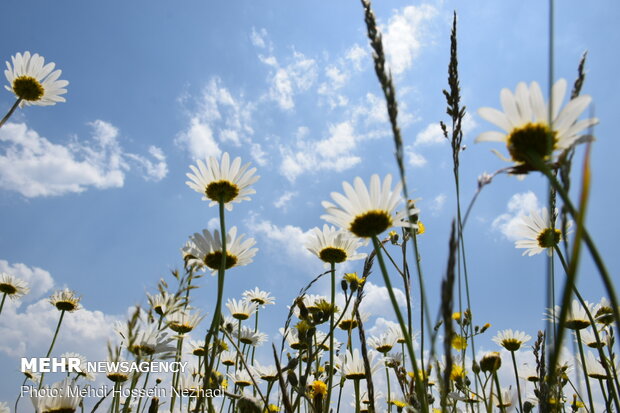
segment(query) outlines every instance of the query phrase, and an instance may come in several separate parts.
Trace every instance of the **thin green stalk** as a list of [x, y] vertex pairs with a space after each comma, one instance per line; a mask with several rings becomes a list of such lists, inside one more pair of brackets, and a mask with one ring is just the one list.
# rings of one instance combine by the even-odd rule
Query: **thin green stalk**
[[4, 293], [3, 296], [2, 300], [0, 304], [0, 315], [1, 313], [6, 299], [7, 293]]
[[492, 373], [493, 374], [493, 378], [496, 386], [496, 390], [498, 395], [498, 399], [500, 411], [503, 413], [505, 413], [506, 410], [503, 404], [501, 389], [496, 370]]
[[[65, 311], [66, 310], [61, 310], [61, 313], [59, 319], [51, 344], [45, 357], [49, 358], [53, 348], [58, 335], [61, 324], [64, 317]], [[40, 390], [43, 384], [44, 374], [42, 371], [38, 388]]]
[[[261, 305], [257, 306], [255, 314], [255, 325], [254, 332], [256, 333], [258, 330], [259, 314], [259, 310], [260, 306]], [[257, 348], [254, 346], [252, 346], [252, 353], [251, 360], [251, 364], [254, 365], [255, 349]]]
[[612, 410], [611, 404], [605, 391], [602, 379], [599, 378], [598, 381], [600, 386], [601, 392], [603, 396], [605, 403], [606, 408], [608, 412], [611, 412]]
[[386, 364], [385, 367], [386, 376], [387, 386], [387, 397], [388, 409], [388, 413], [391, 413], [391, 390], [389, 373], [389, 369]]
[[360, 388], [359, 381], [361, 380], [357, 379], [354, 379], [355, 398], [356, 402], [356, 413], [360, 413], [360, 391], [359, 386]]
[[328, 409], [330, 405], [333, 381], [334, 369], [334, 325], [335, 311], [333, 311], [335, 308], [335, 292], [336, 288], [335, 275], [335, 263], [331, 263], [330, 267], [331, 273], [331, 307], [332, 311], [330, 317], [330, 330], [329, 339], [330, 343], [329, 348], [329, 358], [330, 362], [329, 366], [328, 387], [327, 395], [326, 400], [326, 405]]
[[[222, 198], [219, 203], [219, 214], [220, 222], [221, 244], [222, 248], [221, 255], [221, 262], [218, 271], [218, 287], [215, 311], [211, 325], [205, 338], [205, 348], [208, 352], [209, 345], [212, 337], [215, 335], [216, 339], [218, 334], [220, 322], [220, 316], [224, 287], [224, 281], [227, 256], [227, 245], [225, 219], [225, 204]], [[205, 360], [205, 376], [203, 382], [203, 388], [207, 388], [208, 383], [210, 379], [215, 359], [217, 346], [213, 345], [211, 358], [207, 363]], [[207, 398], [209, 405], [209, 411], [213, 409], [211, 398]], [[202, 406], [203, 398], [201, 398], [200, 402], [198, 407]]]
[[515, 376], [517, 390], [519, 406], [519, 411], [523, 413], [523, 405], [520, 386], [519, 378], [518, 374], [518, 370], [514, 351], [510, 351], [511, 354]]
[[396, 299], [381, 251], [380, 242], [376, 236], [372, 237], [377, 258], [379, 262], [384, 281], [391, 301], [392, 306], [395, 312], [401, 329], [405, 339], [408, 352], [412, 365], [415, 377], [415, 387], [417, 395], [423, 411], [428, 411], [428, 405], [424, 385], [420, 378], [419, 371], [412, 343], [411, 337], [407, 329], [401, 312]]
[[585, 356], [583, 348], [583, 344], [581, 338], [580, 330], [576, 329], [575, 332], [577, 340], [584, 376], [590, 409], [590, 412], [595, 412], [594, 408], [591, 388], [586, 364], [585, 360]]
[[[170, 412], [173, 413], [178, 389], [178, 384], [180, 376], [180, 372], [176, 372], [173, 376], [173, 381], [172, 385], [174, 390], [172, 396], [170, 407]], [[178, 363], [180, 360], [182, 355], [183, 335], [181, 335], [177, 340], [177, 349], [175, 357], [175, 361]]]
[[[17, 413], [17, 409], [19, 401], [21, 398], [21, 389], [20, 391], [14, 405], [14, 412]], [[22, 383], [22, 384], [20, 387], [20, 389], [24, 387], [28, 379], [28, 377], [26, 377]]]
[[16, 101], [7, 113], [0, 121], [0, 129], [11, 116], [17, 108], [23, 99], [19, 98]]

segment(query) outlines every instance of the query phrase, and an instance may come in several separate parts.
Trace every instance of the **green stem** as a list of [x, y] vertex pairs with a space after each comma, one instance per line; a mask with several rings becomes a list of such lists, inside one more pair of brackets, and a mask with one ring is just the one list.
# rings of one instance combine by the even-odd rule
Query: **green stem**
[[[53, 338], [51, 344], [45, 357], [49, 358], [53, 348], [58, 335], [61, 324], [64, 317], [65, 311], [66, 310], [61, 310], [61, 314], [59, 318]], [[42, 371], [38, 389], [40, 390], [43, 384], [44, 374]]]
[[[218, 270], [218, 287], [215, 311], [211, 325], [205, 338], [205, 348], [208, 353], [210, 341], [213, 336], [217, 339], [220, 323], [221, 309], [224, 287], [224, 283], [227, 255], [225, 216], [225, 203], [220, 199], [219, 206], [219, 213], [222, 251], [221, 252], [221, 259], [220, 266]], [[217, 345], [212, 345], [212, 356], [208, 362], [205, 361], [205, 376], [203, 382], [203, 388], [207, 388], [211, 375], [216, 355]], [[211, 398], [207, 398], [209, 405], [209, 411], [213, 410]], [[201, 398], [197, 410], [202, 406], [203, 398]]]
[[[173, 375], [173, 384], [172, 382], [173, 388], [177, 391], [173, 391], [170, 408], [170, 412], [173, 413], [177, 394], [178, 390], [178, 384], [180, 376], [179, 371]], [[178, 363], [181, 359], [182, 351], [183, 340], [184, 336], [182, 334], [177, 341], [177, 349], [175, 357], [175, 361]]]
[[[587, 368], [585, 360], [585, 356], [581, 339], [580, 331], [577, 329], [575, 332], [578, 344], [579, 351], [585, 380], [588, 397], [589, 404], [590, 408], [590, 412], [595, 412], [594, 408], [592, 395], [591, 388], [589, 380]], [[596, 326], [593, 327], [596, 328]]]
[[4, 293], [3, 296], [2, 300], [0, 304], [0, 315], [1, 313], [6, 299], [7, 293]]
[[7, 113], [0, 121], [0, 129], [11, 116], [17, 108], [23, 99], [19, 98], [16, 101]]
[[401, 312], [393, 290], [381, 251], [381, 243], [376, 236], [372, 237], [374, 247], [384, 280], [391, 302], [393, 308], [395, 312], [406, 343], [407, 348], [415, 376], [415, 387], [418, 399], [422, 406], [422, 411], [428, 411], [428, 403], [426, 397], [426, 392], [423, 384], [420, 378], [418, 367], [412, 343], [411, 337], [407, 329]]
[[334, 338], [335, 298], [336, 285], [335, 278], [335, 263], [330, 263], [331, 281], [331, 310], [330, 321], [329, 354], [329, 363], [328, 388], [325, 406], [326, 406], [328, 410], [331, 402], [332, 387], [333, 383], [334, 367]]
[[[19, 401], [21, 398], [21, 389], [20, 391], [14, 405], [14, 412], [17, 413], [17, 409]], [[28, 377], [26, 377], [22, 383], [20, 389], [24, 387], [28, 379]]]
[[515, 353], [514, 351], [510, 351], [511, 354], [515, 376], [517, 390], [519, 405], [519, 411], [523, 413], [523, 405], [520, 386], [518, 371], [516, 360]]
[[360, 390], [359, 387], [360, 387], [359, 383], [359, 379], [354, 379], [355, 398], [356, 402], [356, 413], [360, 413], [360, 393], [359, 395]]
[[388, 409], [388, 413], [391, 413], [391, 388], [390, 383], [389, 370], [386, 364], [385, 368], [387, 385], [387, 399]]
[[497, 373], [495, 370], [493, 373], [493, 378], [496, 386], [496, 390], [498, 395], [498, 400], [499, 404], [500, 412], [505, 413], [506, 410], [503, 404], [502, 396], [498, 376], [497, 378]]

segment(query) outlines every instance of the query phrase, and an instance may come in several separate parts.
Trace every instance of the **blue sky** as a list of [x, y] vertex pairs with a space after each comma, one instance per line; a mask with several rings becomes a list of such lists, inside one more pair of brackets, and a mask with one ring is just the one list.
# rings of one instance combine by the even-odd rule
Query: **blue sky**
[[[189, 165], [199, 158], [227, 152], [257, 166], [260, 177], [252, 201], [237, 205], [226, 221], [256, 238], [259, 253], [251, 266], [230, 270], [225, 295], [238, 298], [243, 291], [258, 286], [275, 294], [279, 305], [268, 310], [263, 329], [273, 334], [284, 321], [285, 306], [323, 267], [299, 245], [310, 228], [323, 225], [321, 201], [356, 176], [397, 173], [382, 95], [374, 74], [359, 2], [270, 1], [207, 2], [190, 0], [177, 4], [161, 1], [52, 2], [6, 1], [0, 19], [0, 57], [8, 61], [11, 55], [28, 50], [56, 63], [69, 83], [66, 102], [52, 107], [29, 107], [18, 111], [0, 132], [0, 268], [30, 280], [34, 291], [0, 316], [0, 365], [3, 373], [0, 400], [12, 400], [15, 391], [6, 388], [19, 380], [15, 357], [44, 353], [57, 316], [44, 299], [56, 288], [69, 287], [80, 294], [85, 308], [64, 325], [57, 351], [74, 349], [95, 358], [104, 354], [110, 321], [121, 317], [174, 268], [181, 268], [180, 248], [192, 233], [213, 225], [218, 212], [184, 184]], [[420, 238], [423, 263], [433, 313], [437, 307], [439, 283], [445, 267], [449, 229], [455, 206], [449, 145], [437, 133], [437, 121], [447, 120], [442, 89], [446, 87], [450, 24], [454, 7], [459, 15], [459, 58], [463, 103], [469, 108], [461, 164], [463, 199], [467, 203], [475, 190], [477, 176], [506, 166], [489, 151], [498, 145], [472, 143], [477, 134], [494, 127], [476, 115], [480, 106], [499, 107], [499, 92], [504, 86], [513, 90], [519, 81], [537, 81], [547, 88], [547, 6], [540, 1], [418, 2], [383, 0], [374, 4], [397, 85], [410, 191], [417, 198], [427, 233]], [[543, 327], [545, 257], [523, 257], [514, 246], [507, 223], [522, 211], [545, 202], [545, 182], [534, 174], [523, 181], [501, 175], [481, 194], [465, 233], [476, 321], [494, 324], [485, 345], [498, 329], [515, 328], [533, 335]], [[619, 200], [617, 187], [619, 142], [615, 137], [618, 57], [611, 46], [620, 42], [619, 5], [615, 1], [584, 2], [564, 1], [557, 4], [556, 77], [565, 77], [572, 85], [580, 55], [588, 49], [588, 76], [583, 92], [593, 96], [595, 115], [601, 119], [592, 153], [593, 184], [587, 223], [613, 275], [620, 269], [615, 235], [619, 229], [613, 207]], [[587, 299], [598, 302], [603, 290], [589, 259], [583, 259], [580, 286]], [[194, 295], [194, 305], [212, 313], [214, 278], [204, 277]], [[385, 296], [378, 287], [371, 326], [378, 317], [392, 318]], [[4, 90], [0, 96], [0, 112], [5, 113], [13, 103], [13, 95]]]

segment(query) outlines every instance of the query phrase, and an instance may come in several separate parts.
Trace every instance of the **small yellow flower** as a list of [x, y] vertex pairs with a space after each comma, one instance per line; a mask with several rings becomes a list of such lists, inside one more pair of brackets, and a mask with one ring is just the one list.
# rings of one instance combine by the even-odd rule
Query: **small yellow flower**
[[459, 321], [461, 318], [461, 313], [459, 312], [454, 312], [452, 315], [452, 319], [456, 321]]
[[459, 335], [455, 335], [452, 339], [452, 343], [451, 341], [452, 347], [456, 350], [461, 351], [466, 349], [467, 347], [467, 339], [464, 337]]
[[327, 386], [323, 381], [317, 380], [316, 380], [309, 386], [310, 388], [311, 397], [314, 398], [323, 398], [326, 396], [327, 392]]
[[451, 371], [450, 378], [453, 382], [457, 380], [462, 379], [466, 376], [467, 372], [466, 371], [461, 365], [455, 364], [454, 364]]
[[272, 404], [269, 404], [266, 410], [266, 412], [280, 412], [280, 408], [276, 405]]
[[421, 235], [425, 233], [425, 228], [424, 224], [420, 221], [418, 221], [418, 229], [416, 231], [417, 235]]

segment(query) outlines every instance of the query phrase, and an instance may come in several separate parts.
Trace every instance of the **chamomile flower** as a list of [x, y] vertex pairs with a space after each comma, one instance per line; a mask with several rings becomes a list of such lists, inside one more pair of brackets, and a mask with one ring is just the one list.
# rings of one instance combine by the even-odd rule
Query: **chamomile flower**
[[[78, 373], [78, 375], [83, 377], [87, 380], [94, 381], [96, 377], [95, 374], [87, 370], [87, 359], [83, 356], [77, 353], [72, 352], [68, 352], [61, 355], [61, 359], [65, 359], [65, 368], [69, 371]], [[82, 371], [78, 372], [73, 370], [69, 370], [70, 365], [69, 364], [69, 359], [79, 359], [78, 369]]]
[[257, 286], [254, 290], [247, 290], [243, 292], [243, 297], [250, 302], [254, 302], [261, 306], [265, 306], [269, 304], [275, 304], [275, 298], [268, 292], [260, 290]]
[[580, 333], [582, 343], [591, 348], [601, 348], [605, 346], [610, 346], [611, 342], [611, 337], [606, 331], [601, 331], [598, 333], [600, 341], [601, 342], [597, 341], [596, 337], [593, 332], [588, 329], [583, 329]]
[[536, 369], [536, 367], [528, 364], [523, 364], [519, 369], [519, 377], [529, 382], [531, 382], [535, 383], [541, 380]]
[[525, 333], [520, 331], [514, 331], [511, 329], [507, 329], [498, 332], [496, 336], [493, 339], [494, 342], [503, 347], [509, 351], [513, 352], [519, 350], [521, 346], [531, 339], [531, 337]]
[[266, 382], [275, 382], [278, 378], [278, 373], [277, 368], [273, 365], [266, 366], [262, 365], [257, 361], [254, 365], [254, 370], [256, 373], [256, 375]]
[[251, 187], [259, 178], [259, 176], [255, 176], [256, 168], [249, 168], [250, 164], [241, 165], [241, 158], [236, 157], [231, 165], [229, 154], [224, 152], [220, 162], [214, 157], [209, 158], [206, 165], [199, 159], [196, 166], [192, 165], [190, 167], [193, 173], [186, 174], [189, 179], [186, 183], [189, 187], [204, 195], [202, 199], [211, 201], [209, 206], [217, 205], [219, 202], [223, 202], [227, 210], [231, 211], [234, 203], [238, 203], [244, 200], [250, 200], [249, 195], [256, 193]]
[[[582, 305], [577, 300], [573, 300], [568, 310], [565, 322], [565, 327], [572, 330], [581, 330], [590, 326], [591, 324], [586, 312]], [[547, 320], [559, 323], [559, 319], [561, 311], [561, 307], [557, 305], [553, 308], [548, 308], [546, 313], [547, 315]], [[589, 311], [592, 312], [592, 305], [588, 301], [584, 301]]]
[[[394, 212], [402, 200], [401, 196], [402, 184], [398, 183], [393, 190], [391, 187], [392, 177], [388, 173], [382, 184], [378, 175], [372, 175], [369, 189], [360, 177], [355, 178], [353, 186], [347, 182], [342, 183], [345, 195], [335, 192], [331, 192], [331, 197], [338, 205], [325, 201], [321, 203], [326, 210], [326, 214], [321, 216], [321, 218], [346, 230], [361, 238], [372, 238], [395, 226], [417, 228], [417, 224], [410, 224], [407, 220], [407, 211]], [[410, 214], [419, 213], [418, 209], [410, 208]]]
[[247, 320], [256, 310], [258, 305], [257, 303], [244, 300], [229, 299], [226, 304], [226, 306], [230, 312], [233, 318], [240, 320]]
[[59, 291], [55, 292], [50, 298], [50, 303], [54, 306], [60, 311], [73, 312], [81, 308], [79, 303], [80, 299], [75, 292], [68, 289], [66, 289]]
[[23, 296], [29, 292], [29, 288], [26, 282], [7, 273], [1, 271], [0, 276], [0, 294], [8, 296], [11, 299], [17, 299]]
[[67, 378], [62, 381], [54, 383], [47, 391], [40, 392], [36, 392], [31, 395], [31, 400], [34, 406], [36, 413], [52, 413], [56, 412], [71, 413], [76, 411], [82, 399], [80, 396], [80, 388], [75, 384], [71, 378]]
[[179, 334], [186, 334], [192, 331], [200, 322], [204, 317], [199, 314], [198, 312], [192, 313], [188, 311], [176, 311], [176, 312], [169, 314], [167, 318], [168, 323], [168, 327], [175, 332]]
[[191, 354], [198, 357], [204, 357], [207, 353], [205, 346], [205, 342], [203, 341], [190, 340], [189, 345], [191, 349], [190, 354]]
[[308, 343], [300, 339], [297, 329], [291, 328], [287, 330], [280, 328], [279, 331], [285, 338], [290, 347], [295, 350], [302, 350], [308, 348]]
[[147, 292], [147, 299], [150, 306], [160, 317], [170, 312], [178, 310], [183, 303], [183, 301], [177, 297], [168, 293], [164, 291], [158, 294], [151, 295]]
[[339, 230], [332, 226], [325, 224], [322, 230], [316, 227], [312, 229], [309, 241], [306, 245], [307, 249], [323, 261], [328, 268], [330, 264], [342, 263], [342, 262], [361, 259], [366, 257], [366, 253], [359, 253], [355, 251], [363, 245], [360, 239], [353, 237], [347, 231]]
[[20, 106], [29, 105], [47, 106], [54, 105], [58, 102], [66, 102], [62, 95], [68, 91], [64, 88], [70, 83], [65, 80], [58, 80], [61, 74], [61, 70], [54, 70], [55, 66], [52, 62], [45, 64], [45, 59], [36, 53], [31, 55], [28, 50], [24, 54], [18, 53], [11, 58], [13, 64], [6, 62], [7, 70], [5, 70], [5, 76], [10, 85], [4, 86], [7, 90], [14, 93], [17, 98], [21, 100]]
[[234, 330], [233, 336], [239, 339], [242, 344], [246, 344], [251, 345], [255, 347], [259, 346], [266, 342], [268, 337], [266, 334], [256, 331], [253, 329], [243, 326], [240, 332]]
[[529, 153], [533, 153], [546, 161], [552, 159], [554, 151], [561, 151], [573, 146], [582, 136], [582, 132], [599, 121], [595, 118], [590, 118], [579, 121], [577, 119], [591, 102], [591, 96], [582, 95], [570, 100], [561, 111], [560, 106], [565, 97], [567, 82], [563, 79], [559, 79], [552, 88], [553, 107], [551, 111], [551, 126], [549, 122], [549, 105], [544, 102], [540, 87], [537, 82], [532, 82], [529, 87], [523, 82], [518, 84], [514, 94], [506, 88], [501, 91], [500, 96], [503, 112], [492, 108], [480, 108], [478, 112], [481, 117], [502, 129], [503, 131], [488, 131], [481, 134], [476, 138], [476, 142], [488, 141], [505, 143], [512, 161], [522, 168], [522, 174], [535, 168], [530, 164]]
[[230, 366], [234, 366], [236, 363], [237, 357], [237, 353], [233, 351], [223, 351], [220, 355], [220, 362], [224, 365], [228, 367]]
[[[339, 372], [346, 380], [358, 380], [366, 378], [366, 373], [363, 359], [358, 349], [354, 349], [352, 353], [348, 350], [340, 355], [338, 359]], [[377, 356], [379, 354], [371, 350], [368, 353], [368, 357], [371, 371], [367, 373], [372, 374], [380, 368], [382, 364], [382, 358]]]
[[138, 356], [151, 356], [157, 354], [173, 353], [176, 349], [173, 343], [173, 338], [169, 336], [167, 332], [162, 332], [154, 325], [140, 326], [130, 331], [127, 323], [117, 323], [115, 329], [122, 339], [122, 344], [132, 353]]
[[[562, 232], [555, 224], [552, 229], [550, 215], [545, 207], [540, 211], [532, 210], [529, 215], [520, 217], [522, 218], [517, 228], [519, 239], [515, 243], [516, 248], [526, 249], [523, 253], [523, 255], [533, 256], [546, 250], [550, 256], [553, 249], [562, 239]], [[573, 221], [569, 221], [567, 229], [571, 227]]]
[[7, 403], [5, 402], [0, 402], [0, 413], [10, 413], [10, 409]]
[[373, 336], [368, 339], [368, 344], [373, 348], [380, 353], [385, 354], [392, 350], [393, 346], [396, 344], [397, 336], [393, 331], [389, 331], [386, 333], [384, 333], [378, 336]]
[[[196, 233], [189, 238], [191, 242], [188, 246], [184, 247], [184, 251], [192, 257], [188, 259], [188, 264], [191, 266], [195, 265], [199, 268], [208, 267], [214, 275], [219, 270], [222, 258], [222, 249], [220, 233], [217, 229], [212, 233], [206, 229], [201, 233]], [[229, 231], [226, 237], [226, 269], [246, 265], [252, 262], [252, 259], [257, 252], [257, 248], [252, 248], [255, 244], [255, 240], [252, 238], [245, 239], [244, 233], [238, 236], [236, 227], [232, 227]]]
[[253, 370], [251, 376], [245, 368], [241, 370], [237, 370], [233, 373], [229, 373], [228, 376], [235, 385], [243, 388], [248, 386], [253, 385], [253, 380], [255, 373]]
[[[355, 329], [358, 325], [357, 317], [353, 313], [353, 309], [350, 309], [343, 315], [338, 326], [341, 329], [346, 331], [350, 330]], [[365, 312], [360, 312], [360, 317], [363, 324], [370, 318], [370, 314]]]
[[597, 379], [604, 380], [608, 379], [607, 372], [606, 374], [605, 368], [601, 362], [592, 352], [588, 351], [585, 357], [585, 366], [581, 365], [587, 370], [587, 375], [592, 378]]

